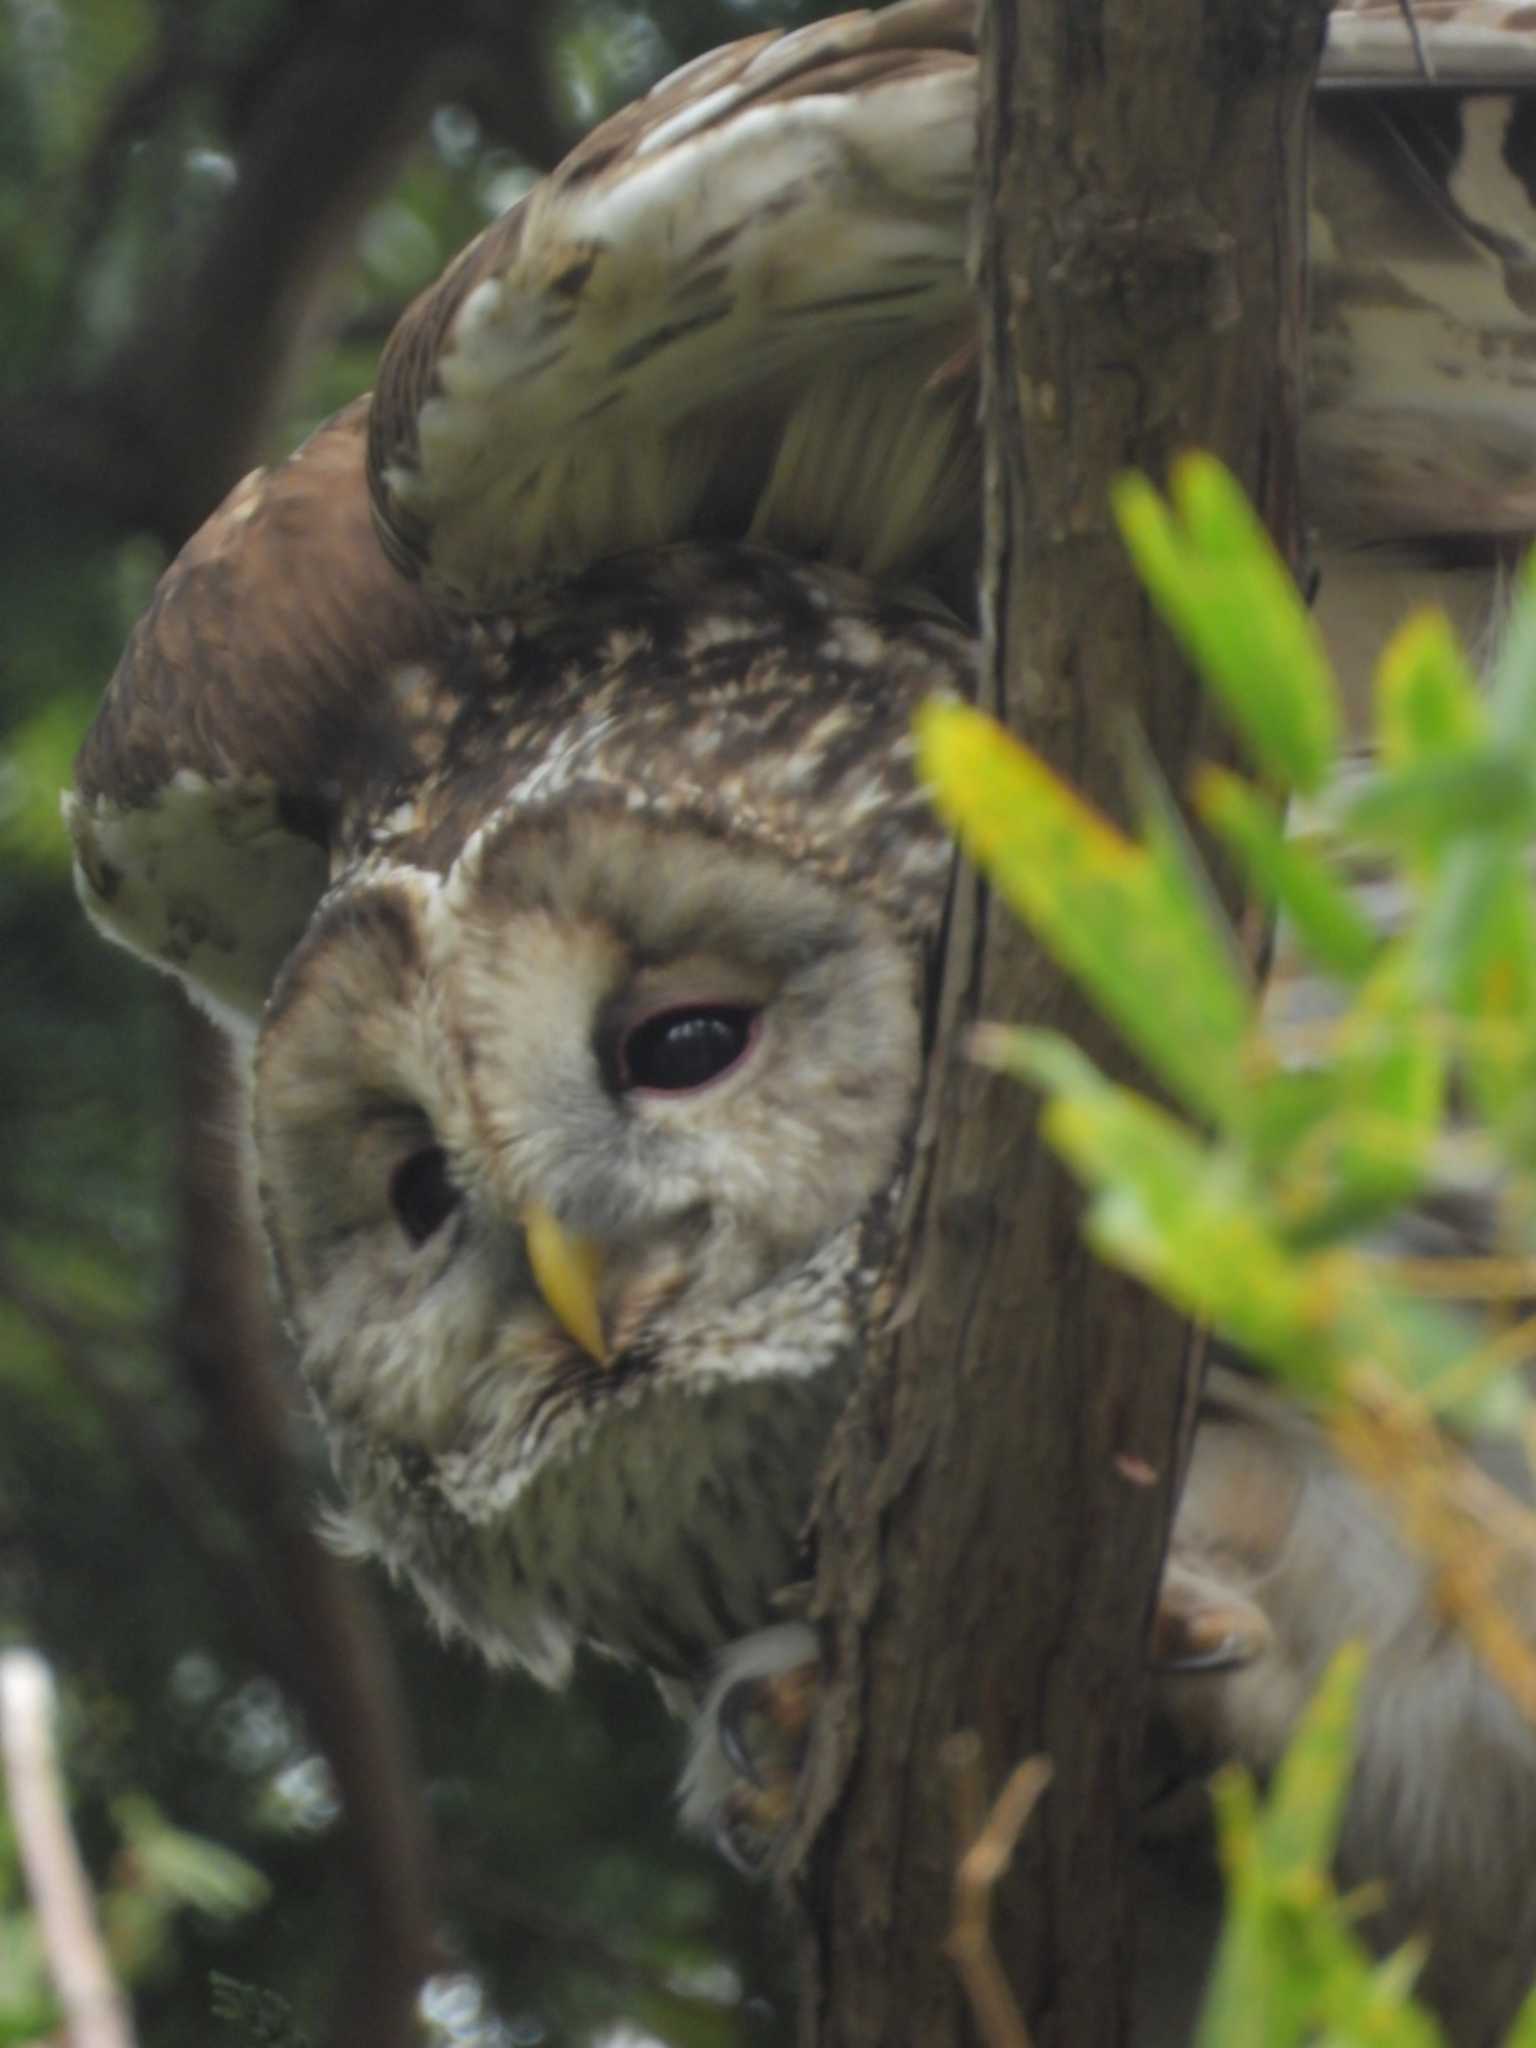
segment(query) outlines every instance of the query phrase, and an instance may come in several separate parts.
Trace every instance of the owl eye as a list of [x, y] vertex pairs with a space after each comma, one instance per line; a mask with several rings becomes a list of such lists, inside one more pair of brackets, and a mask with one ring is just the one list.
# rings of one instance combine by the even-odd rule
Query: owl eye
[[619, 1048], [619, 1087], [677, 1093], [698, 1089], [722, 1077], [744, 1056], [755, 1036], [758, 1011], [743, 1005], [716, 1004], [664, 1010], [632, 1026], [625, 1034]]
[[389, 1187], [390, 1200], [401, 1227], [414, 1245], [426, 1244], [457, 1207], [463, 1196], [451, 1178], [444, 1149], [431, 1145], [410, 1155], [394, 1170]]

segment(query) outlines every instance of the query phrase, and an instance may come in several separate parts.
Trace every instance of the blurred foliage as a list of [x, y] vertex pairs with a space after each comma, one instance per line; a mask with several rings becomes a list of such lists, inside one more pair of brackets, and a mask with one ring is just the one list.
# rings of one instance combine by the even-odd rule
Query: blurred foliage
[[1262, 1810], [1247, 1774], [1231, 1768], [1215, 1780], [1216, 1811], [1228, 1897], [1226, 1920], [1195, 2048], [1302, 2048], [1302, 2043], [1324, 2041], [1331, 2048], [1443, 2048], [1441, 2029], [1412, 2000], [1412, 1986], [1423, 1952], [1412, 1945], [1379, 1962], [1356, 1930], [1357, 1911], [1335, 1894], [1331, 1872], [1353, 1757], [1352, 1733], [1365, 1661], [1357, 1648], [1340, 1652], [1299, 1726]]
[[[161, 544], [100, 508], [37, 487], [0, 510], [0, 1066], [0, 1642], [34, 1642], [55, 1666], [65, 1698], [68, 1763], [82, 1844], [109, 1899], [127, 1835], [141, 1881], [168, 1882], [192, 1837], [259, 1870], [271, 1895], [235, 1919], [202, 1910], [114, 1925], [142, 1961], [136, 2008], [145, 2048], [198, 2048], [263, 2039], [261, 2012], [323, 2043], [351, 1908], [332, 1847], [336, 1806], [323, 1760], [225, 1591], [217, 1555], [250, 1544], [232, 1505], [194, 1550], [101, 1397], [128, 1404], [176, 1454], [212, 1471], [206, 1407], [179, 1375], [162, 1332], [175, 1291], [177, 1126], [171, 998], [162, 983], [91, 934], [73, 899], [57, 795], [124, 637], [164, 562]], [[596, 1663], [559, 1699], [441, 1648], [403, 1600], [392, 1611], [442, 1855], [449, 1970], [429, 1988], [425, 2039], [445, 2048], [528, 2048], [625, 2036], [713, 2048], [786, 2039], [788, 1971], [762, 1898], [676, 1831], [670, 1812], [678, 1733], [644, 1680]], [[113, 370], [154, 308], [219, 232], [239, 178], [254, 93], [324, 9], [296, 0], [0, 0], [0, 413], [26, 424], [35, 390], [69, 388], [110, 403]], [[539, 168], [488, 81], [474, 103], [442, 104], [326, 279], [268, 454], [278, 454], [370, 381], [377, 350], [402, 306]], [[748, 0], [563, 0], [535, 9], [548, 126], [571, 137], [677, 62], [750, 30], [831, 10]], [[19, 2011], [37, 2034], [27, 1933], [0, 1853], [0, 2032]], [[368, 0], [337, 0], [355, 30]]]
[[[1115, 509], [1143, 581], [1258, 765], [1259, 780], [1206, 769], [1194, 787], [1197, 813], [1280, 924], [1281, 965], [1261, 991], [1166, 795], [1145, 777], [1142, 833], [1132, 839], [1091, 808], [1039, 757], [968, 706], [935, 700], [919, 716], [922, 768], [967, 851], [1131, 1046], [1162, 1098], [1112, 1080], [1057, 1032], [987, 1026], [977, 1052], [1044, 1092], [1043, 1132], [1089, 1190], [1085, 1229], [1098, 1252], [1205, 1322], [1312, 1405], [1342, 1458], [1379, 1489], [1433, 1571], [1437, 1600], [1528, 1714], [1536, 1718], [1536, 1650], [1499, 1601], [1511, 1564], [1536, 1558], [1536, 1516], [1470, 1462], [1452, 1428], [1536, 1438], [1519, 1366], [1536, 1356], [1536, 1248], [1536, 909], [1530, 847], [1536, 831], [1536, 566], [1528, 566], [1486, 687], [1478, 687], [1444, 617], [1426, 612], [1404, 625], [1380, 660], [1370, 767], [1342, 755], [1339, 694], [1314, 624], [1235, 481], [1211, 458], [1188, 457], [1175, 471], [1170, 504], [1139, 477], [1122, 481]], [[1443, 2036], [1412, 1998], [1416, 1953], [1372, 1961], [1328, 1875], [1347, 1778], [1358, 1659], [1344, 1658], [1320, 1693], [1261, 1815], [1249, 1783], [1231, 1775], [1219, 1801], [1229, 1909], [1200, 2048], [1289, 2048], [1304, 2041], [1432, 2048]], [[1407, 1204], [1451, 1188], [1486, 1208], [1495, 1242], [1431, 1261], [1408, 1257], [1391, 1231]], [[1536, 1993], [1510, 2041], [1536, 2040]]]

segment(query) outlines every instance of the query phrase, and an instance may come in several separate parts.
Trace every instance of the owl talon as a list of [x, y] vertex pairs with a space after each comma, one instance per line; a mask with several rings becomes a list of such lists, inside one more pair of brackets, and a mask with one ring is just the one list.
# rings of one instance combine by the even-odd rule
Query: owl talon
[[799, 1664], [780, 1674], [738, 1680], [718, 1703], [717, 1722], [721, 1749], [727, 1761], [753, 1787], [765, 1790], [787, 1776], [791, 1783], [798, 1774], [815, 1699], [817, 1668], [814, 1660]]
[[768, 1868], [791, 1815], [818, 1690], [819, 1660], [814, 1632], [805, 1624], [788, 1622], [746, 1638], [728, 1651], [696, 1721], [693, 1747], [680, 1792], [684, 1823], [713, 1837], [729, 1860], [751, 1875]]
[[785, 1782], [760, 1790], [739, 1784], [728, 1796], [714, 1827], [715, 1844], [730, 1863], [747, 1877], [762, 1877], [771, 1866], [774, 1850], [786, 1831], [793, 1806], [794, 1777]]
[[1152, 1629], [1151, 1656], [1153, 1671], [1160, 1677], [1212, 1675], [1243, 1668], [1259, 1660], [1272, 1645], [1272, 1628], [1262, 1612], [1253, 1602], [1177, 1563], [1169, 1563]]
[[1207, 1650], [1157, 1660], [1153, 1668], [1157, 1675], [1179, 1677], [1217, 1675], [1243, 1668], [1255, 1660], [1256, 1652], [1250, 1643], [1236, 1634], [1225, 1637]]
[[1156, 1688], [1142, 1762], [1141, 1827], [1153, 1834], [1176, 1833], [1205, 1811], [1204, 1785], [1214, 1767], [1238, 1751], [1233, 1716], [1244, 1673], [1273, 1656], [1276, 1644], [1271, 1623], [1258, 1606], [1213, 1570], [1172, 1557], [1166, 1569], [1152, 1631], [1150, 1662]]
[[799, 1665], [779, 1676], [741, 1680], [733, 1685], [720, 1703], [717, 1726], [721, 1754], [740, 1776], [726, 1793], [715, 1835], [730, 1861], [750, 1876], [763, 1873], [791, 1818], [815, 1692], [817, 1667], [814, 1663]]
[[727, 1763], [752, 1787], [761, 1787], [764, 1781], [748, 1731], [749, 1719], [758, 1706], [758, 1696], [762, 1681], [752, 1680], [735, 1684], [721, 1701], [717, 1718], [717, 1732], [721, 1751]]

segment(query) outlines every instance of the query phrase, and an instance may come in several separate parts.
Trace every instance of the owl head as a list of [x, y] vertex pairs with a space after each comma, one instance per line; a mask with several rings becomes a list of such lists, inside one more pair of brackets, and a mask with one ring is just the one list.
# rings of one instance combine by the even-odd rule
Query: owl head
[[442, 1624], [554, 1678], [583, 1637], [680, 1678], [702, 1675], [715, 1648], [758, 1625], [792, 1570], [815, 1459], [875, 1310], [920, 1062], [925, 953], [940, 907], [948, 856], [913, 779], [908, 719], [922, 692], [968, 684], [971, 637], [941, 614], [751, 549], [683, 547], [594, 571], [502, 633], [484, 632], [433, 674], [441, 748], [421, 783], [349, 822], [350, 858], [279, 974], [255, 1042], [253, 1114], [263, 1213], [289, 1321], [348, 1496], [347, 1536], [415, 1581]]

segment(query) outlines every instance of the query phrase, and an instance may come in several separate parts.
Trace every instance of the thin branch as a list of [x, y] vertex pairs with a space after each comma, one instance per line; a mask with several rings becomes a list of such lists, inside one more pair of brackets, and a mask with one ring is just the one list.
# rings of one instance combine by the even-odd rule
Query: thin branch
[[953, 1921], [945, 1946], [964, 1987], [975, 2020], [987, 2048], [1032, 2048], [1031, 2038], [992, 1943], [991, 1912], [994, 1887], [1009, 1867], [1021, 1833], [1052, 1778], [1050, 1760], [1040, 1755], [1023, 1761], [1010, 1775], [988, 1813], [983, 1811], [983, 1745], [974, 1731], [964, 1731], [947, 1742], [940, 1758], [951, 1779], [961, 1851], [955, 1868]]
[[1427, 82], [1432, 82], [1436, 75], [1435, 66], [1423, 40], [1414, 5], [1414, 0], [1397, 0], [1404, 20], [1421, 76]]
[[97, 1921], [91, 1887], [70, 1828], [53, 1728], [56, 1697], [48, 1665], [35, 1651], [17, 1648], [0, 1654], [0, 1744], [10, 1814], [49, 1973], [61, 2006], [69, 2048], [135, 2048], [129, 2007], [113, 1975]]
[[441, 1961], [435, 1933], [430, 1839], [399, 1681], [380, 1619], [361, 1576], [325, 1547], [314, 1526], [313, 1505], [295, 1448], [294, 1396], [279, 1367], [279, 1346], [229, 1150], [212, 1137], [239, 1122], [224, 1046], [206, 1020], [178, 998], [182, 1060], [180, 1200], [184, 1254], [175, 1332], [176, 1349], [189, 1384], [207, 1408], [231, 1489], [250, 1527], [256, 1552], [268, 1559], [294, 1632], [300, 1701], [316, 1738], [331, 1763], [344, 1804], [343, 1849], [349, 1859], [357, 1913], [351, 1973], [343, 1985], [332, 2035], [336, 2048], [411, 2048], [418, 2036], [413, 2013], [420, 1983]]

